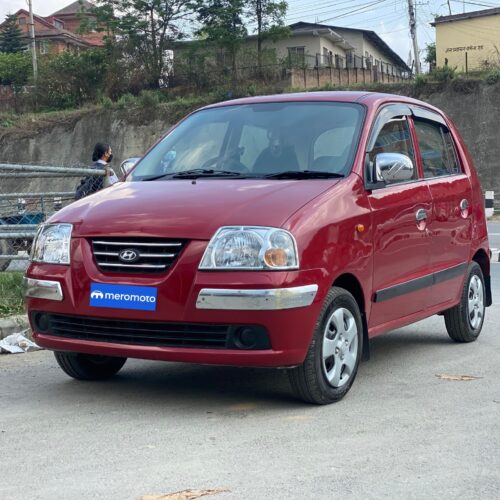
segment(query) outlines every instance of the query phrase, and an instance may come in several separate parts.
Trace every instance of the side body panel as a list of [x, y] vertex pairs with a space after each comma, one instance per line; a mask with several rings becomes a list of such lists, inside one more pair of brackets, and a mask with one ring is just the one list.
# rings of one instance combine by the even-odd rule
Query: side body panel
[[[370, 328], [381, 325], [426, 309], [430, 305], [428, 288], [432, 284], [424, 282], [429, 273], [431, 240], [427, 227], [430, 221], [432, 210], [431, 194], [426, 183], [418, 181], [406, 184], [390, 186], [372, 191], [368, 196], [372, 211], [374, 236], [373, 245], [373, 302], [368, 324]], [[428, 219], [417, 222], [415, 213], [423, 208], [429, 215]]]

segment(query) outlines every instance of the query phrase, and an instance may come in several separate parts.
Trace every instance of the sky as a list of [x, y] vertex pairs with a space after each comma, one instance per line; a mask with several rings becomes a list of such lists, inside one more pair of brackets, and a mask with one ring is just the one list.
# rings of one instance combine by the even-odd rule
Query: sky
[[[302, 21], [322, 23], [337, 26], [374, 30], [404, 61], [408, 63], [411, 44], [408, 23], [408, 0], [288, 0], [287, 24]], [[427, 44], [435, 41], [435, 33], [430, 24], [437, 15], [449, 15], [449, 5], [453, 14], [496, 7], [500, 7], [500, 0], [441, 0], [414, 0], [417, 16], [417, 35], [421, 61], [425, 56], [425, 48]], [[32, 0], [34, 13], [42, 16], [46, 16], [70, 4], [73, 0]], [[9, 13], [15, 12], [21, 8], [27, 9], [27, 0], [0, 0], [0, 21]]]

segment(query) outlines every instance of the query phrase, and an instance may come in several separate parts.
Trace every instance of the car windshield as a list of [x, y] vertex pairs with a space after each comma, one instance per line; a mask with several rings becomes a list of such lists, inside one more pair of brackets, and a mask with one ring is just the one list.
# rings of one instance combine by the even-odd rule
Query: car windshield
[[230, 179], [264, 177], [276, 179], [294, 178], [293, 172], [298, 172], [296, 179], [335, 177], [344, 176], [350, 172], [358, 141], [365, 108], [357, 104], [334, 102], [282, 102], [224, 106], [203, 110], [195, 113], [182, 122], [150, 151], [128, 177], [129, 181], [163, 180], [185, 178], [210, 177]]

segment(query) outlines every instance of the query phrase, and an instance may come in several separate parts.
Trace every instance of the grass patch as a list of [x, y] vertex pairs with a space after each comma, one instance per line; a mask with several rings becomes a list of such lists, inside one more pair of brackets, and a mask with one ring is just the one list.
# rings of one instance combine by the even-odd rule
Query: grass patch
[[22, 292], [22, 284], [23, 272], [0, 272], [0, 317], [3, 317], [16, 314], [22, 314], [24, 311], [24, 304]]

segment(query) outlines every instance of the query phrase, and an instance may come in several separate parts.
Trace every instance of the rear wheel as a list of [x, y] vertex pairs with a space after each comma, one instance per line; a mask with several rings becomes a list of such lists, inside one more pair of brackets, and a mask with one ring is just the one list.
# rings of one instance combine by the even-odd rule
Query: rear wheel
[[54, 352], [55, 357], [59, 365], [66, 374], [78, 380], [101, 380], [109, 378], [116, 374], [123, 366], [127, 358], [123, 358], [85, 354], [81, 353]]
[[333, 287], [328, 294], [318, 319], [310, 346], [304, 362], [301, 366], [288, 370], [289, 377], [294, 393], [300, 398], [307, 402], [318, 404], [328, 404], [340, 400], [349, 390], [356, 376], [362, 351], [362, 323], [361, 316], [357, 302], [351, 294], [342, 288]]
[[477, 339], [481, 331], [484, 320], [485, 310], [485, 287], [483, 274], [480, 266], [474, 261], [469, 267], [463, 288], [460, 303], [456, 306], [444, 312], [445, 325], [449, 335], [455, 342], [471, 342]]

